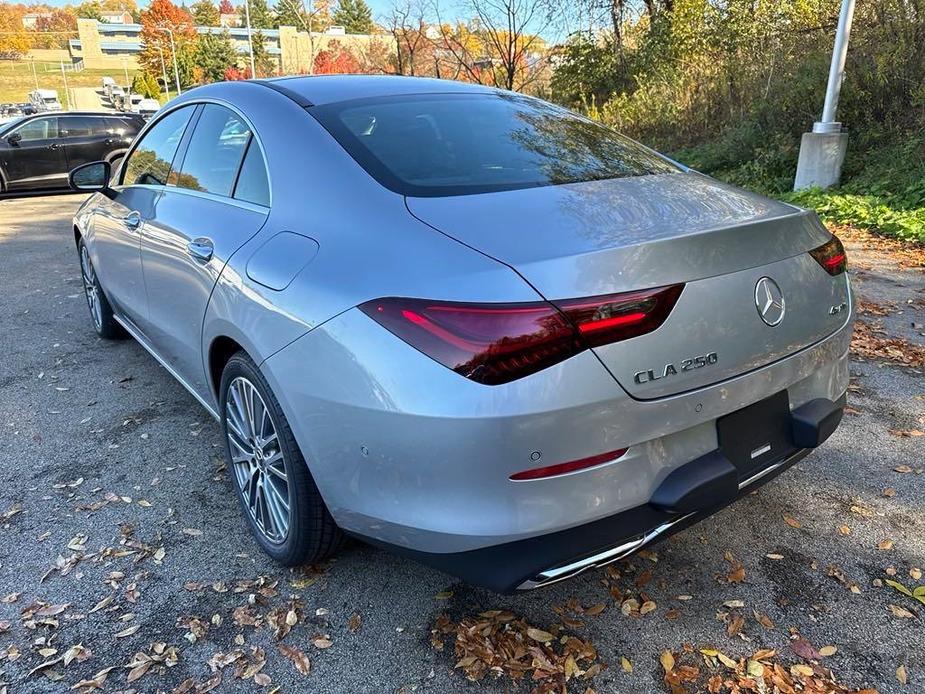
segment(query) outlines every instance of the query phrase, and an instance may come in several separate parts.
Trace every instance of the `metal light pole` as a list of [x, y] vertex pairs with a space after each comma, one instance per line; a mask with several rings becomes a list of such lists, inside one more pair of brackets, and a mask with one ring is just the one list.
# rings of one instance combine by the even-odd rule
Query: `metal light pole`
[[823, 188], [828, 188], [838, 184], [847, 148], [848, 133], [842, 131], [842, 124], [836, 120], [836, 115], [841, 86], [844, 78], [847, 51], [855, 4], [855, 0], [842, 0], [821, 120], [814, 123], [812, 132], [803, 134], [794, 184], [795, 190], [816, 186]]
[[178, 96], [182, 94], [182, 89], [181, 89], [177, 58], [173, 32], [171, 29], [164, 27], [157, 27], [159, 30], [167, 32], [169, 36], [171, 47], [171, 51], [173, 58], [173, 62], [176, 85]]
[[60, 67], [62, 75], [64, 86], [64, 92], [68, 105], [68, 110], [71, 110], [71, 98], [68, 89], [67, 79], [63, 61], [60, 61]]
[[248, 42], [251, 73], [251, 79], [256, 79], [255, 63], [254, 56], [249, 8], [249, 0], [245, 0], [245, 5], [246, 23]]
[[163, 54], [163, 49], [159, 44], [158, 48], [160, 56], [160, 60], [162, 68], [162, 72], [164, 87], [168, 101], [170, 98], [169, 87]]
[[841, 86], [844, 78], [846, 57], [854, 10], [855, 0], [843, 0], [840, 13], [830, 68], [822, 117], [821, 121], [814, 124], [813, 132], [840, 132], [841, 124], [835, 120]]
[[35, 89], [37, 90], [39, 89], [39, 85], [37, 77], [37, 73], [36, 71], [34, 58], [32, 59], [31, 60], [31, 64], [34, 80], [35, 85]]

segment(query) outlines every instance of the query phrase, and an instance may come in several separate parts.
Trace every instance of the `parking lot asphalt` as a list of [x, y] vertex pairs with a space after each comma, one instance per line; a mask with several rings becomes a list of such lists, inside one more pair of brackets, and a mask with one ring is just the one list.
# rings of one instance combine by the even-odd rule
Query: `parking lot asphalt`
[[[512, 683], [503, 666], [474, 685], [466, 679], [450, 635], [442, 651], [434, 647], [434, 624], [451, 624], [489, 610], [507, 610], [541, 630], [574, 635], [595, 647], [600, 674], [569, 679], [568, 692], [666, 692], [664, 651], [690, 660], [684, 649], [715, 649], [735, 660], [766, 648], [785, 669], [808, 660], [795, 643], [809, 642], [817, 662], [848, 688], [871, 687], [884, 694], [925, 691], [924, 605], [883, 582], [892, 579], [910, 588], [925, 583], [925, 436], [925, 370], [875, 358], [853, 360], [849, 415], [825, 446], [753, 495], [626, 562], [532, 593], [504, 597], [468, 586], [444, 574], [356, 542], [323, 566], [285, 571], [264, 557], [248, 533], [222, 461], [220, 429], [186, 391], [134, 341], [102, 342], [93, 332], [82, 290], [70, 219], [82, 197], [67, 195], [0, 200], [0, 679], [11, 692], [59, 692], [96, 677], [102, 691], [228, 691], [396, 692], [529, 691], [537, 682]], [[885, 250], [865, 250], [865, 241], [852, 240], [848, 248], [867, 323], [920, 349], [925, 343], [925, 272]], [[308, 675], [295, 667], [301, 652], [311, 661]], [[650, 606], [645, 613], [625, 604], [628, 597]], [[697, 657], [703, 676], [713, 667]]]

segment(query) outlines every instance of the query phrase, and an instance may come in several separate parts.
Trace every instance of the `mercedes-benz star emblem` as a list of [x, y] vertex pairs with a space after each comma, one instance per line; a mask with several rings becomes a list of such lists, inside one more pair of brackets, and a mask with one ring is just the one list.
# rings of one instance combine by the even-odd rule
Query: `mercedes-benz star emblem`
[[755, 304], [759, 315], [764, 323], [772, 327], [778, 325], [783, 319], [785, 312], [785, 302], [782, 291], [775, 281], [768, 277], [763, 277], [756, 283], [755, 294]]

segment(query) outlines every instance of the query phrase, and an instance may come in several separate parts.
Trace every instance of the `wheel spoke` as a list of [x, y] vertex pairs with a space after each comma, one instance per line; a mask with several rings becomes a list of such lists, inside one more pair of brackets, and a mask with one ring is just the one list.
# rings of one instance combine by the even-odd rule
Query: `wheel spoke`
[[274, 527], [281, 530], [288, 526], [289, 511], [288, 504], [281, 497], [279, 492], [269, 478], [265, 478], [263, 486], [264, 498], [268, 508]]
[[271, 543], [282, 543], [288, 534], [290, 522], [290, 495], [285, 457], [278, 444], [279, 438], [272, 417], [264, 399], [254, 384], [242, 376], [232, 380], [227, 389], [224, 419], [231, 461], [240, 494], [259, 533]]

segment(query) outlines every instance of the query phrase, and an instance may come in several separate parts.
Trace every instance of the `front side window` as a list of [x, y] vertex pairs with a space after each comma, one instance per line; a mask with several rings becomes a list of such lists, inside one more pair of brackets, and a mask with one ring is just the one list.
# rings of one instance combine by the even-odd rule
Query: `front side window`
[[192, 134], [176, 183], [179, 187], [231, 197], [239, 169], [251, 135], [250, 130], [242, 119], [229, 109], [213, 104], [206, 104]]
[[499, 191], [679, 171], [677, 167], [650, 150], [600, 124], [543, 101], [520, 95], [501, 93], [474, 94], [426, 94], [360, 99], [307, 109], [368, 173], [389, 189], [407, 196], [446, 196]]
[[30, 121], [15, 131], [21, 136], [21, 141], [25, 142], [38, 140], [53, 139], [58, 137], [58, 118], [38, 118]]
[[187, 124], [194, 110], [194, 106], [186, 106], [170, 113], [157, 122], [145, 135], [130, 155], [123, 168], [124, 173], [122, 179], [123, 185], [166, 185], [173, 160]]

